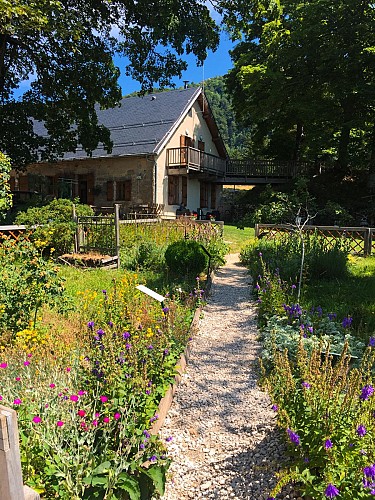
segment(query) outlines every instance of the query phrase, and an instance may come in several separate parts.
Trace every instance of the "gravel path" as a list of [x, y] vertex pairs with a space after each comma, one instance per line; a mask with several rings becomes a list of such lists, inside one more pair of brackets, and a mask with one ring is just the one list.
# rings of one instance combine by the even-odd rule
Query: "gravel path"
[[[260, 500], [267, 499], [270, 491], [276, 482], [275, 473], [285, 452], [281, 444], [269, 398], [257, 385], [257, 361], [260, 346], [256, 339], [256, 310], [250, 298], [249, 279], [246, 269], [238, 263], [238, 254], [227, 256], [227, 264], [217, 272], [209, 300], [199, 325], [199, 331], [192, 343], [192, 351], [189, 363], [161, 432], [163, 438], [174, 437], [168, 444], [169, 453], [173, 460], [166, 489], [164, 500], [207, 499], [245, 499]], [[297, 498], [289, 489], [277, 498]]]

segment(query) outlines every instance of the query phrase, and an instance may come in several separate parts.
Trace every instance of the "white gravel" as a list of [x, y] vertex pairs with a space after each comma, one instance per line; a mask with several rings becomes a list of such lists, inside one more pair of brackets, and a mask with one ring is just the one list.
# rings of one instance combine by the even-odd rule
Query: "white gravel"
[[[210, 296], [199, 325], [199, 330], [192, 342], [192, 352], [187, 369], [183, 377], [163, 427], [160, 432], [162, 438], [174, 437], [168, 444], [169, 454], [173, 460], [168, 477], [164, 500], [203, 499], [245, 499], [260, 500], [267, 499], [270, 491], [276, 482], [275, 474], [284, 456], [284, 450], [276, 424], [269, 397], [257, 386], [258, 370], [257, 360], [260, 346], [257, 341], [256, 310], [250, 296], [249, 277], [246, 269], [239, 264], [238, 254], [227, 256], [227, 264], [216, 273]], [[298, 498], [289, 488], [277, 498]]]

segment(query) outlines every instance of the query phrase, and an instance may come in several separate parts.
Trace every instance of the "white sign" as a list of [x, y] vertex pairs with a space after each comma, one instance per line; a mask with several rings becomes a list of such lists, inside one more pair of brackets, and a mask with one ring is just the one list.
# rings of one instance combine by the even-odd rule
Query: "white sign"
[[146, 294], [155, 299], [161, 303], [164, 302], [165, 298], [165, 297], [152, 290], [147, 287], [143, 285], [137, 285], [136, 288]]

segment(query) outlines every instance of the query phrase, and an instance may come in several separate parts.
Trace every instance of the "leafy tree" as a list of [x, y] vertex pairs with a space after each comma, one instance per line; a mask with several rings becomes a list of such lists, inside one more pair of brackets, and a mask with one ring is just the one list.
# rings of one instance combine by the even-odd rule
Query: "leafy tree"
[[[181, 57], [184, 53], [195, 53], [199, 64], [206, 58], [206, 48], [216, 49], [218, 41], [218, 31], [207, 7], [198, 0], [37, 0], [33, 2], [26, 0], [0, 0], [0, 121], [1, 127], [0, 148], [10, 156], [14, 165], [21, 167], [38, 159], [52, 159], [66, 151], [74, 151], [79, 143], [89, 154], [101, 141], [110, 152], [111, 144], [109, 131], [97, 123], [96, 106], [111, 107], [117, 104], [122, 96], [118, 83], [119, 69], [113, 64], [114, 54], [124, 54], [130, 61], [124, 72], [140, 81], [143, 92], [151, 88], [154, 81], [161, 86], [169, 85], [172, 77], [187, 68]], [[16, 100], [15, 93], [21, 83], [30, 80], [30, 89], [23, 93], [22, 98]], [[34, 127], [31, 118], [44, 123], [48, 133], [42, 126]]]
[[12, 199], [10, 191], [10, 186], [9, 182], [11, 166], [9, 158], [0, 151], [0, 221], [5, 215], [6, 210], [10, 208], [12, 203]]
[[375, 36], [373, 28], [375, 19], [375, 8], [373, 4], [362, 0], [302, 0], [230, 1], [218, 1], [224, 15], [224, 20], [234, 39], [243, 39], [232, 52], [234, 68], [228, 76], [227, 83], [239, 119], [246, 125], [252, 124], [253, 132], [252, 139], [255, 150], [282, 159], [305, 159], [331, 158], [340, 172], [346, 172], [348, 167], [370, 156], [375, 97], [374, 76]]

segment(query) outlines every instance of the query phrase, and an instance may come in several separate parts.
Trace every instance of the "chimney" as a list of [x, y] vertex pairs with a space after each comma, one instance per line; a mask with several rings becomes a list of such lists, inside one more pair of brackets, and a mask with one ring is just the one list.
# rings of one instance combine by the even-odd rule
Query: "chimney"
[[183, 81], [184, 85], [184, 89], [187, 89], [188, 87], [188, 85], [189, 81], [187, 80], [185, 80]]

